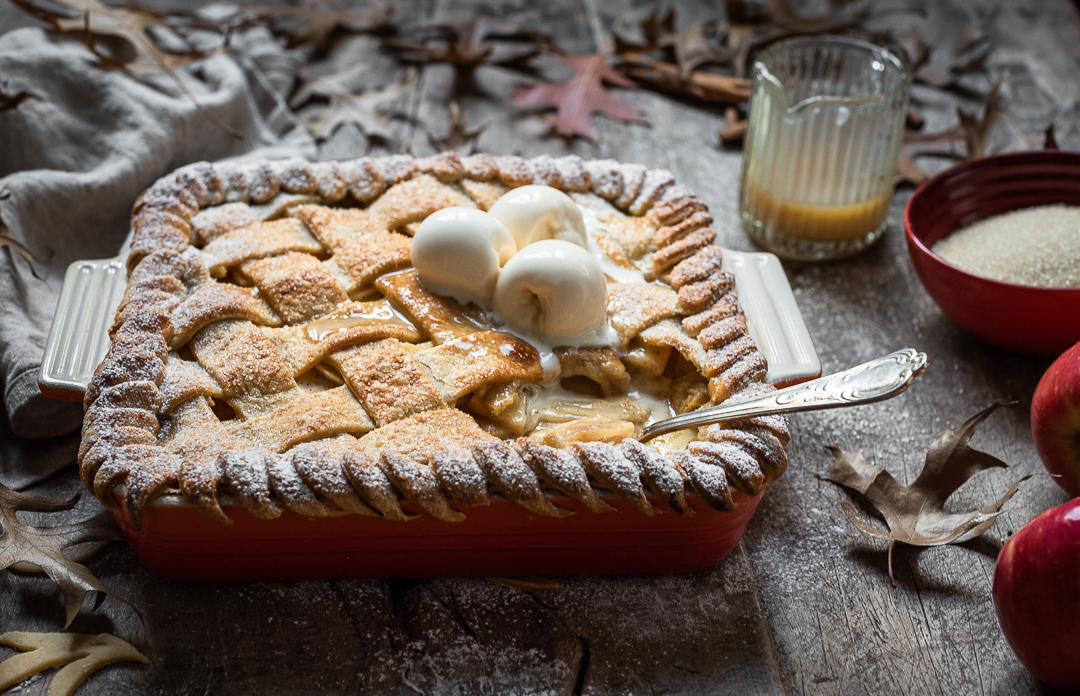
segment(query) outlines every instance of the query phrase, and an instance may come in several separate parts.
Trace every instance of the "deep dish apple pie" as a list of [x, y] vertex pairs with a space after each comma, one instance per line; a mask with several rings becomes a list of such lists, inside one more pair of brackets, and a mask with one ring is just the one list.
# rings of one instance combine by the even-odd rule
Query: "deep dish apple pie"
[[426, 158], [399, 156], [316, 163], [295, 160], [232, 166], [193, 164], [156, 183], [134, 204], [128, 286], [111, 330], [112, 346], [87, 389], [79, 464], [82, 481], [110, 509], [125, 503], [136, 526], [144, 507], [166, 492], [178, 492], [207, 515], [229, 524], [219, 499], [227, 494], [258, 518], [277, 517], [285, 507], [310, 518], [351, 513], [405, 520], [412, 506], [446, 522], [464, 519], [463, 511], [500, 494], [533, 514], [568, 515], [550, 499], [568, 496], [595, 513], [612, 509], [604, 497], [617, 495], [648, 516], [666, 507], [691, 515], [690, 494], [721, 510], [733, 509], [732, 488], [754, 496], [785, 470], [788, 426], [782, 415], [676, 433], [642, 444], [633, 435], [652, 421], [720, 402], [748, 398], [773, 388], [763, 382], [768, 366], [749, 335], [705, 205], [666, 171], [608, 161], [443, 154]]

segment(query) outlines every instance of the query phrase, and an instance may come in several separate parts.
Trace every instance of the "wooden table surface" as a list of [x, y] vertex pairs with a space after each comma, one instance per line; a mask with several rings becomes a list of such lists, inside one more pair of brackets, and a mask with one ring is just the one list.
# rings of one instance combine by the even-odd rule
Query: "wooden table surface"
[[[970, 509], [996, 498], [1023, 474], [1042, 472], [1029, 427], [1030, 396], [1050, 360], [1011, 355], [975, 340], [951, 323], [924, 292], [909, 261], [900, 220], [910, 189], [895, 194], [885, 240], [854, 260], [820, 265], [784, 264], [827, 373], [909, 345], [928, 353], [931, 367], [907, 394], [883, 404], [793, 417], [788, 471], [768, 492], [740, 544], [728, 559], [704, 571], [684, 575], [557, 578], [557, 589], [524, 592], [481, 579], [185, 584], [160, 577], [145, 569], [124, 544], [113, 544], [88, 564], [105, 584], [133, 597], [145, 619], [114, 600], [76, 618], [73, 631], [116, 633], [145, 651], [151, 663], [113, 665], [89, 677], [79, 694], [579, 694], [997, 694], [1050, 693], [1018, 663], [999, 631], [991, 600], [991, 578], [996, 557], [1006, 537], [1039, 512], [1067, 499], [1045, 475], [1026, 482], [989, 533], [961, 546], [894, 552], [898, 588], [889, 586], [885, 544], [860, 536], [839, 509], [847, 494], [817, 477], [830, 463], [827, 445], [858, 451], [908, 484], [918, 472], [926, 449], [941, 432], [999, 398], [1014, 397], [1020, 403], [992, 416], [973, 441], [1011, 466], [982, 473], [953, 496], [952, 509]], [[470, 124], [487, 123], [478, 148], [490, 153], [611, 158], [669, 169], [710, 205], [721, 245], [735, 249], [753, 248], [737, 223], [736, 206], [741, 154], [718, 146], [721, 110], [637, 90], [618, 95], [643, 110], [651, 125], [627, 125], [597, 117], [600, 144], [545, 138], [546, 125], [485, 94], [507, 97], [520, 76], [487, 67], [477, 74], [481, 94], [458, 97]], [[1005, 75], [1001, 99], [1009, 110], [991, 140], [991, 148], [1016, 148], [1054, 121], [1063, 147], [1080, 147], [1080, 14], [1069, 0], [1006, 1], [991, 31], [997, 46], [982, 72], [966, 77], [955, 91], [916, 86], [913, 95], [932, 131], [954, 126], [956, 104], [978, 105], [997, 76]], [[549, 34], [569, 53], [595, 53], [613, 27], [630, 32], [656, 4], [621, 0], [503, 1], [494, 12]], [[0, 572], [0, 629], [58, 631], [62, 615], [59, 592], [43, 577]], [[443, 136], [453, 72], [443, 65], [425, 68], [409, 104], [414, 122], [394, 121], [395, 132], [419, 155], [432, 152], [427, 133]], [[472, 6], [395, 2], [402, 23], [467, 16]], [[354, 157], [367, 146], [359, 131], [345, 127], [321, 148], [324, 158]], [[914, 2], [937, 30], [962, 21], [965, 3]], [[713, 1], [676, 1], [681, 26], [721, 13]], [[73, 469], [34, 490], [58, 496], [81, 490]], [[17, 687], [19, 694], [45, 694], [48, 680], [38, 675]], [[548, 76], [563, 76], [559, 62], [546, 57], [538, 62]], [[80, 512], [98, 504], [84, 499]]]

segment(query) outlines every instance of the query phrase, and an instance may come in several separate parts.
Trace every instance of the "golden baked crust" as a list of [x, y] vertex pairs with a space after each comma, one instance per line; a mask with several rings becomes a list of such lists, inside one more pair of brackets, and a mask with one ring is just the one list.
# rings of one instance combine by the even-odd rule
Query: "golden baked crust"
[[548, 499], [553, 493], [569, 496], [596, 513], [611, 510], [596, 489], [620, 496], [645, 515], [657, 513], [656, 499], [683, 514], [693, 514], [685, 496], [694, 493], [719, 510], [732, 509], [732, 488], [754, 496], [784, 471], [788, 430], [784, 417], [757, 418], [738, 428], [704, 427], [687, 446], [646, 446], [630, 438], [642, 419], [587, 414], [524, 437], [528, 415], [521, 385], [540, 382], [545, 372], [535, 347], [495, 329], [485, 313], [425, 290], [409, 266], [410, 237], [416, 223], [435, 210], [454, 205], [487, 208], [506, 190], [532, 182], [558, 187], [603, 223], [595, 240], [616, 264], [657, 282], [609, 285], [608, 317], [620, 340], [619, 348], [557, 348], [563, 379], [591, 381], [602, 395], [625, 393], [631, 373], [668, 381], [672, 406], [679, 412], [767, 391], [765, 360], [749, 336], [705, 206], [667, 172], [605, 160], [442, 155], [425, 158], [398, 156], [317, 163], [293, 160], [242, 166], [195, 164], [157, 182], [134, 205], [128, 288], [111, 331], [112, 346], [87, 389], [79, 463], [82, 480], [110, 508], [120, 485], [136, 526], [146, 505], [167, 490], [178, 490], [206, 514], [228, 524], [217, 497], [227, 491], [256, 517], [276, 517], [283, 506], [312, 518], [346, 512], [405, 520], [402, 499], [447, 522], [463, 519], [462, 506], [487, 504], [496, 492], [538, 515], [568, 515]]

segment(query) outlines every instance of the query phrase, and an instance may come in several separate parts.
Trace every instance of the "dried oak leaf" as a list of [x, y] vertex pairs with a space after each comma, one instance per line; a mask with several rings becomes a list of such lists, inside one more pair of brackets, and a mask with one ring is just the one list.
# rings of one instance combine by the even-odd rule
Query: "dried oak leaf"
[[900, 149], [897, 176], [896, 181], [897, 185], [905, 184], [918, 185], [930, 176], [915, 163], [919, 157], [944, 157], [957, 160], [964, 159], [966, 148], [963, 129], [958, 126], [943, 132], [929, 134], [910, 131], [905, 131]]
[[[395, 51], [402, 60], [416, 64], [448, 63], [461, 70], [470, 70], [484, 64], [494, 65], [527, 71], [527, 61], [540, 53], [541, 49], [552, 45], [550, 37], [514, 23], [489, 17], [481, 16], [458, 22], [445, 22], [418, 27], [419, 40], [408, 40], [390, 37], [383, 40], [383, 45]], [[490, 41], [491, 39], [528, 44], [520, 49], [499, 51]]]
[[99, 602], [107, 594], [125, 600], [108, 590], [86, 567], [66, 556], [63, 551], [71, 547], [122, 539], [122, 534], [111, 513], [107, 511], [77, 523], [48, 527], [26, 525], [18, 519], [17, 512], [58, 512], [72, 509], [80, 498], [79, 494], [67, 501], [59, 501], [14, 491], [0, 484], [0, 570], [21, 564], [37, 566], [63, 590], [66, 607], [66, 629], [77, 614], [87, 593], [93, 591], [99, 592]]
[[965, 542], [979, 536], [993, 525], [1002, 507], [1017, 491], [1019, 484], [1031, 476], [1024, 476], [996, 501], [976, 511], [964, 513], [945, 513], [946, 500], [972, 476], [986, 469], [1008, 467], [1000, 459], [969, 446], [969, 441], [976, 428], [997, 409], [1016, 402], [998, 401], [970, 418], [955, 431], [948, 430], [936, 440], [927, 453], [923, 469], [913, 484], [903, 487], [885, 470], [867, 463], [861, 454], [829, 448], [835, 458], [832, 466], [822, 478], [861, 493], [885, 519], [889, 529], [885, 531], [857, 512], [850, 502], [842, 502], [842, 507], [849, 520], [863, 533], [889, 542], [888, 566], [891, 583], [896, 586], [892, 565], [892, 550], [896, 543], [920, 546], [935, 546]]
[[1044, 132], [1044, 138], [1043, 149], [1048, 150], [1058, 150], [1059, 148], [1055, 135], [1054, 124], [1050, 123]]
[[731, 146], [740, 144], [744, 140], [748, 126], [748, 121], [741, 116], [737, 108], [733, 107], [728, 107], [725, 111], [725, 125], [722, 129], [718, 131], [718, 136], [725, 145]]
[[560, 83], [546, 83], [530, 87], [518, 86], [518, 92], [511, 100], [515, 106], [528, 109], [555, 107], [558, 111], [548, 121], [559, 135], [571, 137], [578, 136], [597, 141], [600, 135], [590, 122], [592, 113], [600, 113], [625, 121], [646, 122], [639, 110], [609, 94], [604, 87], [604, 83], [626, 88], [637, 88], [636, 84], [612, 69], [604, 53], [584, 56], [559, 54], [559, 58], [572, 67], [576, 73], [570, 79]]
[[824, 16], [804, 17], [792, 6], [789, 0], [774, 0], [766, 4], [748, 3], [741, 0], [725, 0], [728, 23], [726, 30], [726, 49], [732, 58], [737, 78], [746, 76], [751, 53], [779, 40], [791, 37], [842, 33], [847, 30], [858, 26], [869, 16], [866, 11], [858, 8], [844, 13], [837, 11], [855, 3], [839, 2], [830, 3], [832, 11]]
[[41, 280], [34, 265], [36, 260], [31, 251], [23, 244], [14, 237], [1, 219], [0, 222], [0, 248], [7, 246], [26, 260], [34, 277]]
[[[620, 59], [618, 69], [623, 75], [657, 89], [696, 97], [704, 100], [743, 103], [749, 100], [750, 80], [697, 70], [702, 64], [731, 62], [730, 52], [715, 49], [708, 41], [706, 31], [715, 27], [717, 22], [706, 21], [681, 32], [674, 32], [674, 10], [669, 10], [662, 18], [653, 12], [641, 25], [646, 42], [638, 45], [614, 34], [615, 53]], [[659, 50], [665, 51], [674, 62], [648, 55]]]
[[0, 91], [0, 112], [16, 109], [22, 103], [28, 99], [37, 97], [32, 94], [24, 90], [15, 94], [10, 94]]
[[486, 129], [486, 125], [470, 130], [465, 122], [462, 111], [456, 101], [451, 101], [449, 105], [449, 124], [450, 128], [447, 134], [439, 139], [429, 133], [428, 138], [432, 146], [439, 151], [454, 151], [463, 156], [471, 155], [475, 148], [476, 142], [481, 134]]
[[718, 24], [717, 20], [706, 20], [680, 32], [675, 31], [675, 10], [671, 8], [661, 17], [655, 11], [641, 23], [641, 28], [646, 40], [646, 44], [634, 44], [615, 34], [615, 51], [617, 55], [633, 55], [640, 61], [639, 54], [660, 50], [664, 50], [670, 53], [678, 67], [679, 74], [685, 81], [700, 66], [710, 63], [728, 63], [731, 57], [728, 51], [715, 48], [710, 42], [707, 34], [715, 30]]
[[357, 94], [331, 94], [329, 108], [306, 120], [306, 125], [314, 137], [322, 139], [327, 138], [340, 126], [346, 123], [354, 123], [360, 126], [366, 136], [390, 140], [389, 122], [394, 113], [386, 104], [414, 90], [417, 80], [416, 71], [411, 67], [400, 82], [390, 84], [382, 88]]
[[393, 13], [392, 6], [381, 2], [361, 10], [345, 10], [332, 0], [305, 0], [298, 6], [280, 4], [247, 6], [245, 11], [268, 23], [272, 31], [286, 36], [290, 47], [312, 42], [320, 50], [328, 48], [334, 35], [339, 31], [362, 32], [377, 32], [389, 27]]
[[64, 633], [7, 632], [0, 636], [0, 644], [23, 651], [0, 662], [0, 690], [6, 689], [46, 669], [64, 665], [53, 678], [49, 690], [49, 696], [70, 696], [91, 673], [109, 664], [122, 661], [136, 661], [146, 664], [148, 659], [127, 642], [110, 634], [93, 635]]
[[963, 111], [958, 109], [960, 124], [965, 136], [967, 159], [973, 159], [985, 156], [990, 133], [997, 121], [1005, 111], [997, 101], [1002, 80], [1000, 78], [992, 88], [981, 116]]
[[952, 159], [975, 159], [985, 155], [990, 132], [1005, 110], [998, 104], [998, 95], [1001, 83], [999, 79], [989, 94], [982, 116], [977, 116], [958, 109], [960, 125], [939, 133], [927, 134], [905, 131], [900, 150], [896, 183], [918, 185], [930, 175], [917, 166], [915, 160], [920, 157], [946, 157]]
[[198, 101], [174, 70], [195, 60], [206, 57], [212, 53], [194, 50], [175, 52], [162, 50], [153, 40], [150, 33], [152, 29], [169, 30], [160, 11], [143, 8], [131, 0], [122, 6], [109, 6], [98, 0], [49, 0], [56, 6], [69, 12], [70, 16], [34, 4], [33, 0], [10, 0], [17, 6], [28, 13], [51, 24], [57, 35], [80, 39], [104, 67], [123, 70], [135, 75], [165, 71], [203, 117], [234, 138], [241, 139], [242, 134], [216, 117]]
[[68, 10], [68, 15], [37, 5], [31, 0], [11, 0], [21, 9], [51, 24], [54, 30], [60, 34], [81, 39], [105, 67], [122, 69], [136, 75], [164, 71], [168, 72], [210, 54], [193, 50], [181, 52], [163, 51], [154, 41], [149, 33], [151, 29], [169, 30], [160, 12], [143, 8], [133, 2], [120, 6], [109, 6], [98, 0], [50, 0], [59, 8]]

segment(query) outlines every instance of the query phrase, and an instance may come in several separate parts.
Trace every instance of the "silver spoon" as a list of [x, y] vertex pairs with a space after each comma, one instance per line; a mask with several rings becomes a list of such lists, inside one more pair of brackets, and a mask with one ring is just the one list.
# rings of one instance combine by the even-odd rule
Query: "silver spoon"
[[691, 427], [768, 415], [846, 407], [876, 402], [891, 398], [905, 391], [917, 377], [925, 371], [927, 364], [926, 354], [907, 348], [837, 373], [775, 391], [734, 404], [723, 404], [683, 414], [655, 422], [644, 429], [636, 439], [645, 442], [659, 435]]

